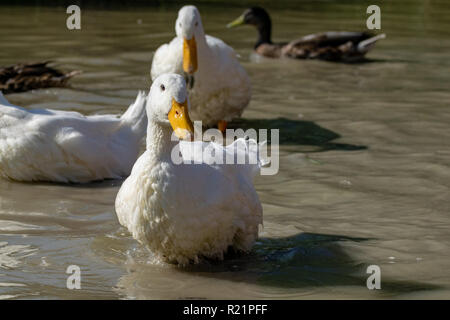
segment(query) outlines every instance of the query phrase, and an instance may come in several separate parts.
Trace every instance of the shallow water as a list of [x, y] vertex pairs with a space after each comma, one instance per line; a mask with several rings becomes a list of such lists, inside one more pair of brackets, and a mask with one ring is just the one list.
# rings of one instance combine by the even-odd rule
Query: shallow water
[[[446, 0], [382, 3], [382, 31], [388, 35], [368, 56], [373, 62], [354, 65], [307, 61], [257, 59], [250, 53], [257, 34], [250, 26], [228, 31], [224, 25], [240, 14], [243, 8], [200, 6], [207, 33], [220, 37], [236, 49], [253, 82], [253, 100], [236, 126], [280, 129], [280, 171], [276, 176], [257, 177], [256, 188], [264, 207], [264, 230], [250, 255], [229, 257], [226, 261], [182, 269], [169, 265], [153, 264], [147, 251], [138, 245], [118, 223], [114, 211], [114, 199], [122, 181], [108, 181], [86, 185], [31, 184], [0, 181], [0, 298], [150, 298], [154, 299], [205, 298], [450, 298], [450, 160], [449, 102], [450, 64], [450, 5]], [[137, 90], [150, 88], [149, 70], [152, 54], [157, 47], [174, 36], [173, 26], [178, 6], [133, 8], [82, 9], [82, 31], [68, 31], [65, 27], [65, 7], [14, 7], [0, 6], [0, 66], [25, 61], [54, 60], [64, 69], [81, 69], [84, 73], [72, 80], [70, 88], [41, 90], [7, 96], [13, 103], [31, 108], [45, 107], [79, 111], [86, 114], [120, 113], [134, 100]], [[296, 3], [294, 11], [288, 7], [272, 8], [275, 40], [287, 40], [308, 33], [330, 29], [359, 30], [365, 28], [366, 4], [358, 2], [337, 3], [326, 1], [314, 5], [309, 2]], [[382, 290], [371, 291], [366, 288], [366, 267], [372, 264], [380, 265]], [[81, 290], [66, 290], [66, 268], [73, 264], [80, 266], [82, 271]]]

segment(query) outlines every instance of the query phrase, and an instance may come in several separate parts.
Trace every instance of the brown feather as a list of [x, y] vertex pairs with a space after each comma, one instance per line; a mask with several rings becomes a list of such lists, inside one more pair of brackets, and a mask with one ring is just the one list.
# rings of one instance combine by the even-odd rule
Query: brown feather
[[357, 46], [359, 42], [369, 38], [370, 35], [361, 33], [351, 36], [347, 35], [337, 36], [330, 36], [335, 34], [333, 33], [322, 33], [318, 34], [310, 35], [292, 41], [288, 43], [278, 44], [270, 43], [272, 44], [263, 43], [256, 48], [256, 52], [261, 55], [272, 58], [287, 57], [297, 59], [318, 59], [332, 61], [355, 61], [364, 57], [364, 53], [362, 53], [357, 50]]
[[0, 90], [5, 94], [12, 93], [23, 92], [35, 89], [54, 87], [62, 87], [66, 86], [68, 80], [72, 77], [82, 72], [80, 71], [73, 71], [65, 73], [46, 65], [51, 61], [45, 61], [45, 62], [21, 64], [0, 68]]

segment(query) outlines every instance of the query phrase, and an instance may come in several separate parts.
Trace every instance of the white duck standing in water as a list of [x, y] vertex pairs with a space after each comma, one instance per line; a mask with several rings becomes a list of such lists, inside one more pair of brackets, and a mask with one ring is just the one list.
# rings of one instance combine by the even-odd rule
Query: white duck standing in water
[[146, 132], [147, 120], [145, 111], [146, 99], [144, 92], [139, 93], [135, 101], [121, 117], [113, 115], [101, 115], [85, 116], [76, 112], [43, 109], [27, 110], [9, 103], [0, 92], [0, 176], [18, 181], [44, 181], [65, 183], [70, 182], [79, 183], [112, 178], [120, 178], [128, 176], [139, 154], [141, 142]]
[[[172, 152], [179, 142], [171, 138], [173, 133], [184, 140], [194, 134], [188, 111], [189, 105], [185, 80], [180, 74], [166, 74], [157, 78], [152, 84], [147, 102], [148, 127], [147, 132], [147, 149], [136, 162], [129, 177], [124, 182], [117, 196], [115, 206], [119, 222], [128, 229], [135, 239], [149, 247], [151, 251], [164, 260], [184, 265], [191, 262], [198, 263], [202, 258], [223, 259], [224, 254], [231, 245], [235, 250], [245, 252], [249, 251], [258, 235], [259, 226], [262, 222], [262, 207], [253, 185], [253, 177], [260, 167], [259, 159], [255, 165], [215, 164], [205, 154], [201, 163], [192, 164], [183, 162], [176, 164], [172, 158]], [[250, 156], [249, 141], [257, 143], [253, 140], [238, 139], [229, 147], [213, 144], [216, 151], [230, 152], [234, 147]], [[189, 150], [189, 145], [201, 144], [210, 147], [213, 143], [182, 141], [184, 147], [180, 148], [181, 152]], [[198, 155], [187, 152], [182, 158], [196, 159]]]
[[183, 6], [179, 11], [175, 26], [176, 36], [169, 44], [165, 44], [159, 47], [154, 55], [151, 68], [151, 74], [152, 80], [165, 73], [175, 73], [187, 76], [189, 89], [189, 97], [191, 104], [191, 118], [195, 121], [200, 120], [205, 127], [217, 126], [224, 133], [227, 122], [241, 115], [251, 98], [251, 87], [248, 75], [237, 59], [235, 51], [221, 40], [211, 36], [205, 35], [199, 11], [195, 6]]

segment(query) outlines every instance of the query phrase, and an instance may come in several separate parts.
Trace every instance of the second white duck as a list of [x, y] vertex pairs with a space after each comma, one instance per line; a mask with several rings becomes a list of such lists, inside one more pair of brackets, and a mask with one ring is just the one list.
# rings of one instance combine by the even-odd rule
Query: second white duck
[[45, 181], [66, 183], [68, 182], [79, 183], [112, 178], [120, 178], [128, 176], [139, 154], [141, 141], [146, 132], [147, 120], [145, 111], [146, 97], [143, 91], [139, 93], [135, 101], [121, 117], [113, 115], [101, 115], [85, 116], [76, 112], [43, 109], [27, 110], [9, 103], [0, 92], [0, 176], [18, 181]]
[[251, 96], [251, 87], [249, 78], [246, 72], [239, 62], [235, 50], [219, 39], [205, 34], [198, 9], [194, 6], [184, 6], [179, 11], [175, 26], [176, 36], [170, 43], [160, 46], [154, 55], [151, 68], [151, 74], [152, 80], [165, 73], [175, 73], [187, 76], [190, 88], [189, 97], [191, 104], [191, 117], [194, 121], [198, 120], [202, 121], [204, 126], [208, 127], [217, 125], [221, 132], [225, 130], [227, 122], [241, 115], [244, 109], [249, 103]]

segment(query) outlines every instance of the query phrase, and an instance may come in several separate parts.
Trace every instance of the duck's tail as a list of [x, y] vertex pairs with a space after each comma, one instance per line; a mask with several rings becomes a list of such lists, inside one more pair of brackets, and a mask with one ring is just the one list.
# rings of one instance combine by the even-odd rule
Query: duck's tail
[[357, 51], [363, 54], [364, 54], [371, 50], [377, 41], [386, 38], [386, 34], [383, 33], [372, 37], [362, 41], [358, 43]]
[[125, 113], [121, 117], [121, 121], [126, 124], [130, 126], [134, 133], [144, 136], [147, 125], [146, 105], [147, 99], [146, 95], [144, 91], [139, 91], [137, 96], [135, 102], [129, 106]]
[[74, 76], [82, 73], [82, 71], [80, 70], [75, 70], [64, 74], [62, 77], [63, 77], [63, 81], [66, 81]]

